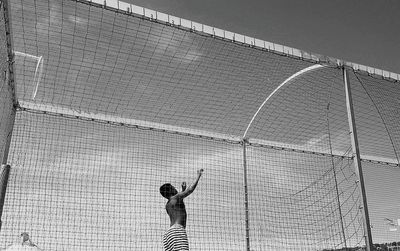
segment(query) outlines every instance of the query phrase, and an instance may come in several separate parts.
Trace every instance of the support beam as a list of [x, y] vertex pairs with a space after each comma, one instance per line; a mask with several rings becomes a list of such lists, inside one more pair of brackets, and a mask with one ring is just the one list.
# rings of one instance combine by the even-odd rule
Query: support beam
[[4, 21], [5, 31], [8, 59], [8, 70], [7, 74], [8, 78], [6, 79], [7, 91], [11, 94], [11, 99], [9, 105], [10, 112], [9, 116], [7, 120], [3, 119], [3, 123], [7, 124], [6, 129], [5, 127], [6, 132], [6, 136], [3, 155], [1, 160], [1, 164], [7, 164], [8, 155], [11, 142], [12, 131], [14, 126], [16, 112], [17, 102], [15, 86], [15, 81], [14, 58], [13, 44], [12, 33], [11, 15], [10, 0], [4, 0], [2, 5], [4, 16]]
[[3, 209], [6, 193], [6, 189], [7, 187], [10, 170], [10, 165], [2, 165], [0, 181], [0, 190], [1, 188], [0, 195], [0, 229], [1, 231], [2, 223], [2, 215]]
[[8, 156], [11, 142], [11, 138], [15, 120], [17, 101], [15, 87], [14, 55], [13, 46], [12, 33], [10, 0], [3, 0], [1, 6], [3, 9], [4, 18], [4, 22], [8, 61], [8, 65], [6, 83], [2, 84], [7, 87], [6, 91], [11, 95], [11, 98], [5, 102], [9, 113], [7, 119], [3, 119], [2, 123], [6, 124], [5, 131], [5, 141], [3, 149], [1, 161], [0, 192], [0, 231], [2, 226], [2, 215], [9, 175], [10, 173], [10, 165], [7, 165]]
[[354, 112], [351, 90], [347, 68], [343, 68], [343, 77], [345, 86], [346, 98], [347, 112], [350, 132], [352, 145], [352, 149], [354, 156], [354, 160], [355, 170], [359, 180], [359, 184], [358, 185], [361, 193], [363, 206], [362, 204], [363, 221], [365, 233], [365, 237], [366, 247], [367, 251], [372, 251], [373, 246], [371, 230], [368, 209], [367, 197], [366, 195], [365, 186], [362, 169], [360, 155], [355, 119]]
[[250, 236], [249, 229], [250, 231], [249, 224], [249, 214], [248, 195], [248, 183], [247, 176], [248, 178], [247, 171], [247, 167], [246, 144], [248, 143], [246, 139], [243, 139], [243, 162], [244, 178], [244, 182], [245, 202], [244, 200], [245, 206], [245, 221], [246, 227], [245, 225], [246, 231], [246, 250], [249, 251], [250, 251]]

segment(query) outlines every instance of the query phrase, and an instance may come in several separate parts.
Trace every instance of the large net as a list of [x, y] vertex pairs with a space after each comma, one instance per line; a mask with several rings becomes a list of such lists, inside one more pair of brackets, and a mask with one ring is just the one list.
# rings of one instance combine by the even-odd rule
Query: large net
[[[86, 121], [76, 120], [67, 118], [21, 112], [17, 118], [15, 143], [28, 140], [19, 150], [13, 151], [13, 178], [8, 189], [14, 192], [14, 198], [7, 208], [7, 220], [2, 233], [11, 233], [29, 231], [39, 246], [45, 250], [83, 249], [94, 250], [162, 250], [162, 233], [169, 223], [164, 211], [164, 199], [159, 195], [158, 188], [161, 184], [168, 182], [178, 185], [183, 181], [189, 182], [195, 178], [195, 170], [202, 167], [207, 169], [204, 180], [200, 185], [198, 194], [187, 198], [187, 211], [191, 218], [189, 224], [188, 233], [193, 250], [197, 250], [217, 248], [221, 249], [243, 250], [244, 222], [243, 195], [240, 189], [243, 185], [240, 150], [235, 144], [182, 136], [149, 130], [137, 129], [93, 122], [88, 125]], [[228, 211], [233, 215], [225, 217]]]
[[[204, 168], [205, 172], [195, 192], [185, 200], [188, 213], [187, 232], [191, 250], [336, 250], [365, 247], [366, 228], [363, 224], [362, 198], [354, 161], [342, 69], [331, 62], [319, 62], [317, 57], [292, 49], [210, 27], [117, 1], [96, 1], [16, 0], [11, 3], [13, 41], [14, 45], [16, 94], [18, 105], [8, 161], [12, 166], [0, 231], [0, 247], [4, 248], [19, 242], [20, 232], [29, 232], [33, 242], [44, 250], [162, 250], [162, 235], [169, 227], [169, 220], [164, 208], [166, 201], [159, 193], [159, 187], [167, 181], [178, 187], [183, 180], [190, 184], [196, 178], [196, 170]], [[399, 105], [400, 87], [397, 81], [355, 71], [350, 73], [362, 163], [364, 167], [374, 242], [396, 242], [396, 231], [381, 234], [388, 224], [383, 218], [394, 219], [400, 218], [397, 201], [391, 199], [399, 185], [395, 181], [398, 176], [400, 150]], [[11, 92], [0, 100], [9, 106], [1, 110], [2, 118], [13, 112]], [[7, 60], [7, 47], [5, 42], [0, 56]], [[377, 187], [375, 177], [386, 185]]]
[[[379, 243], [387, 243], [396, 244], [394, 248], [398, 248], [399, 244], [400, 222], [400, 203], [397, 196], [399, 189], [398, 181], [400, 177], [399, 167], [400, 147], [400, 125], [399, 120], [400, 116], [400, 83], [398, 82], [380, 80], [361, 74], [355, 74], [352, 79], [354, 91], [354, 100], [355, 116], [358, 122], [359, 138], [361, 156], [370, 163], [363, 163], [365, 170], [367, 195], [371, 218], [372, 232], [374, 236], [374, 242]], [[394, 163], [398, 165], [390, 164]]]

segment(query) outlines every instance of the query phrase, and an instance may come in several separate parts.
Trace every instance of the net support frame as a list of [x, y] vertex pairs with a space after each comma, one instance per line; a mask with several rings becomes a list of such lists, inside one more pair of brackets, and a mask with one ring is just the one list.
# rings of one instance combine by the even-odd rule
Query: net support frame
[[0, 182], [0, 190], [1, 188], [0, 195], [0, 230], [1, 232], [2, 222], [2, 216], [5, 199], [7, 186], [10, 172], [11, 167], [9, 166], [11, 165], [2, 165], [1, 175]]
[[242, 142], [243, 146], [243, 169], [244, 189], [244, 195], [245, 215], [245, 219], [246, 239], [246, 251], [250, 251], [250, 234], [249, 215], [249, 209], [248, 190], [248, 182], [247, 167], [247, 163], [246, 148], [247, 140], [244, 138]]
[[17, 103], [15, 87], [15, 71], [14, 67], [15, 57], [13, 42], [12, 27], [11, 19], [12, 21], [11, 14], [11, 10], [9, 0], [2, 0], [3, 6], [5, 23], [6, 37], [7, 48], [8, 60], [8, 84], [11, 89], [12, 93], [12, 100], [15, 107]]
[[268, 95], [268, 96], [260, 106], [253, 116], [248, 125], [243, 135], [243, 138], [246, 138], [248, 132], [253, 122], [257, 116], [260, 111], [272, 96], [280, 89], [287, 84], [290, 84], [292, 80], [302, 75], [326, 66], [320, 64], [316, 64], [311, 66], [310, 66], [295, 73], [289, 77], [284, 81], [272, 92]]
[[[96, 121], [100, 123], [119, 125], [128, 127], [145, 128], [152, 130], [167, 132], [180, 135], [207, 138], [219, 141], [224, 141], [242, 145], [243, 138], [237, 136], [201, 130], [194, 130], [189, 128], [139, 120], [133, 119], [128, 119], [105, 115], [84, 112], [63, 107], [55, 107], [48, 105], [44, 105], [23, 100], [18, 102], [16, 109], [17, 112], [24, 111], [33, 113], [46, 114], [53, 116], [58, 116], [88, 121]], [[280, 145], [276, 142], [263, 140], [255, 138], [246, 138], [248, 145], [287, 151], [312, 154], [330, 157], [334, 157], [350, 159], [353, 158], [338, 151], [321, 151], [305, 149], [295, 145], [287, 146]], [[361, 162], [366, 162], [385, 165], [395, 168], [399, 168], [400, 166], [394, 159], [382, 158], [378, 158], [375, 156], [367, 156], [360, 158]]]
[[362, 201], [362, 205], [360, 209], [362, 210], [364, 228], [366, 248], [367, 251], [372, 251], [373, 244], [370, 223], [368, 208], [366, 192], [363, 174], [360, 155], [356, 125], [354, 111], [351, 89], [348, 73], [347, 67], [343, 67], [343, 79], [345, 87], [346, 99], [346, 103], [348, 119], [352, 148], [354, 156], [354, 160], [355, 172], [358, 177], [358, 186], [360, 190]]
[[10, 124], [9, 123], [9, 128], [7, 128], [8, 133], [5, 146], [2, 160], [1, 164], [6, 165], [7, 163], [10, 146], [11, 142], [11, 138], [14, 125], [16, 112], [16, 108], [18, 105], [15, 88], [15, 81], [14, 58], [14, 54], [12, 34], [11, 26], [12, 28], [11, 19], [11, 12], [9, 0], [3, 0], [2, 5], [4, 12], [5, 28], [6, 32], [6, 36], [8, 63], [8, 78], [6, 79], [8, 87], [12, 97], [12, 101], [13, 105]]
[[16, 108], [18, 105], [15, 89], [15, 80], [14, 57], [13, 42], [12, 35], [11, 12], [9, 0], [2, 0], [2, 6], [4, 15], [5, 25], [7, 52], [8, 67], [6, 77], [6, 84], [11, 95], [12, 108], [11, 113], [10, 120], [6, 129], [7, 135], [3, 155], [1, 162], [1, 166], [0, 189], [0, 232], [2, 227], [2, 218], [3, 208], [5, 200], [6, 195], [6, 191], [11, 168], [7, 163], [11, 143], [11, 139], [15, 121], [16, 113]]

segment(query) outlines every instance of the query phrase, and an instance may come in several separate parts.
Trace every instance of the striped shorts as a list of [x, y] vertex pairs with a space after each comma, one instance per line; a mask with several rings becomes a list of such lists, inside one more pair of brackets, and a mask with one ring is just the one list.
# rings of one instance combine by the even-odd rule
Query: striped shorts
[[165, 251], [189, 251], [189, 247], [188, 240], [185, 228], [178, 224], [174, 224], [176, 225], [171, 226], [164, 235], [163, 240], [164, 247]]

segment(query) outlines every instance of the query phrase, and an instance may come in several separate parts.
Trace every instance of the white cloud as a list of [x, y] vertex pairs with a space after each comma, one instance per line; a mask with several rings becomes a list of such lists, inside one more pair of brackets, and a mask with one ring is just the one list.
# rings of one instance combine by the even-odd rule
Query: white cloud
[[88, 20], [83, 18], [71, 15], [68, 18], [69, 21], [73, 23], [75, 23], [79, 25], [87, 25], [88, 21]]
[[176, 34], [168, 31], [161, 34], [158, 34], [150, 37], [149, 42], [151, 43], [155, 43], [155, 52], [160, 54], [172, 56], [172, 60], [176, 62], [187, 63], [191, 63], [191, 62], [199, 60], [202, 55], [200, 51], [192, 46], [185, 46], [188, 45], [192, 45], [193, 43], [192, 38], [187, 35], [176, 37], [175, 38]]

